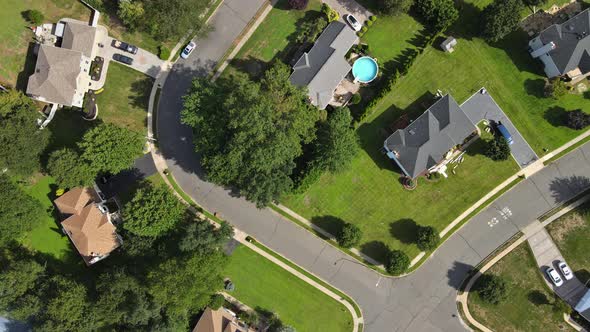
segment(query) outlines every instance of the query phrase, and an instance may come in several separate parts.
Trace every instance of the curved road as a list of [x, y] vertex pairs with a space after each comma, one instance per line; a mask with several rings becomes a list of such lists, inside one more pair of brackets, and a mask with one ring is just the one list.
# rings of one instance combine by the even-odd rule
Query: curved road
[[264, 1], [260, 0], [226, 0], [212, 19], [213, 31], [205, 38], [197, 42], [198, 47], [187, 60], [181, 59], [172, 67], [161, 94], [157, 124], [159, 143], [168, 165], [183, 190], [209, 211], [218, 213], [238, 228], [250, 234], [269, 247], [353, 297], [362, 308], [366, 331], [460, 331], [466, 329], [457, 317], [456, 290], [469, 270], [499, 246], [542, 214], [590, 186], [590, 144], [586, 144], [513, 188], [447, 240], [426, 263], [411, 275], [403, 278], [387, 278], [366, 267], [307, 231], [267, 209], [258, 209], [252, 204], [234, 195], [228, 190], [207, 182], [200, 167], [199, 158], [193, 151], [191, 130], [179, 122], [179, 113], [182, 107], [182, 96], [195, 76], [204, 76], [211, 70]]

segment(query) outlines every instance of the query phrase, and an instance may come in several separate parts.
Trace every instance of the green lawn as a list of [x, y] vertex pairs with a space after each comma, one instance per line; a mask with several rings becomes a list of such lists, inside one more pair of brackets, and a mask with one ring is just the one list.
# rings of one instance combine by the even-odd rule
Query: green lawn
[[152, 79], [141, 73], [118, 63], [110, 62], [108, 69], [107, 78], [104, 87], [104, 91], [97, 95], [97, 102], [99, 109], [98, 117], [104, 121], [139, 132], [145, 131], [149, 98], [152, 86]]
[[[500, 276], [505, 279], [508, 287], [507, 300], [503, 301], [497, 305], [493, 305], [483, 302], [476, 293], [471, 293], [469, 297], [469, 309], [474, 318], [484, 325], [494, 331], [574, 331], [563, 321], [562, 314], [553, 311], [554, 296], [543, 281], [527, 243], [523, 243], [493, 266], [486, 274], [492, 274]], [[478, 281], [474, 286], [478, 287]]]
[[590, 280], [590, 258], [588, 254], [590, 234], [590, 204], [586, 203], [572, 212], [551, 223], [547, 228], [550, 234], [562, 253], [566, 261], [579, 279], [584, 283]]
[[352, 317], [344, 306], [280, 267], [246, 247], [240, 245], [230, 257], [229, 262], [225, 270], [225, 276], [230, 278], [237, 288], [230, 294], [245, 304], [253, 308], [259, 307], [277, 313], [283, 322], [294, 327], [299, 331], [352, 331]]
[[63, 234], [53, 213], [53, 204], [50, 198], [54, 193], [57, 187], [54, 183], [52, 178], [48, 176], [39, 176], [33, 185], [21, 186], [27, 193], [39, 201], [43, 207], [47, 209], [47, 213], [38, 227], [34, 229], [30, 232], [22, 239], [22, 243], [27, 247], [42, 253], [48, 254], [57, 259], [60, 259], [72, 252], [72, 247], [66, 235]]

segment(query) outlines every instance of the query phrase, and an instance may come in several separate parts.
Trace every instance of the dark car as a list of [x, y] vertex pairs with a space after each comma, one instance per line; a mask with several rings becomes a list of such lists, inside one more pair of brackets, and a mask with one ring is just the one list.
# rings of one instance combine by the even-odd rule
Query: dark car
[[132, 65], [133, 63], [133, 59], [129, 57], [125, 56], [121, 54], [116, 53], [114, 54], [113, 55], [113, 60], [129, 65]]
[[138, 49], [136, 46], [123, 42], [114, 39], [112, 43], [112, 46], [118, 49], [128, 52], [132, 54], [136, 54], [138, 50]]

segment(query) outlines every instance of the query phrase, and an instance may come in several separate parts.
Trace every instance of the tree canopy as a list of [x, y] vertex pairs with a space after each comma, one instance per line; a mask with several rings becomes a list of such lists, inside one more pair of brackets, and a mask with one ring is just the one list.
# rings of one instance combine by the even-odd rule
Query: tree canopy
[[571, 111], [567, 112], [567, 118], [566, 125], [570, 128], [577, 130], [580, 130], [586, 127], [590, 124], [590, 115], [584, 112], [580, 109], [578, 109]]
[[379, 4], [379, 8], [383, 14], [389, 15], [396, 14], [407, 13], [410, 9], [413, 4], [414, 4], [414, 0], [381, 0], [377, 3]]
[[485, 7], [482, 13], [482, 34], [485, 39], [490, 42], [496, 42], [502, 39], [517, 28], [520, 21], [523, 4], [522, 0], [493, 0], [495, 1]]
[[315, 161], [320, 167], [328, 170], [334, 172], [340, 171], [346, 168], [357, 154], [359, 149], [359, 141], [358, 136], [352, 125], [352, 117], [348, 108], [338, 108], [329, 114], [326, 123], [319, 126], [317, 135], [317, 139], [314, 143]]
[[151, 35], [160, 40], [165, 40], [174, 37], [179, 38], [189, 30], [198, 31], [203, 27], [203, 20], [198, 15], [203, 13], [210, 3], [208, 0], [169, 0], [165, 1], [157, 0], [142, 0], [145, 11], [142, 22], [150, 33]]
[[350, 248], [354, 246], [359, 244], [362, 237], [362, 233], [361, 229], [357, 226], [353, 224], [349, 223], [345, 223], [341, 230], [337, 236], [338, 243], [343, 247]]
[[5, 245], [10, 242], [18, 239], [24, 234], [32, 229], [42, 221], [45, 211], [39, 202], [27, 194], [19, 187], [12, 182], [6, 174], [0, 174], [0, 247]]
[[81, 160], [80, 155], [74, 150], [67, 148], [54, 151], [49, 155], [47, 166], [48, 173], [54, 177], [58, 185], [63, 188], [72, 188], [78, 186], [87, 186], [92, 184], [96, 175], [90, 168], [89, 164]]
[[415, 7], [418, 12], [426, 21], [430, 25], [437, 31], [441, 32], [444, 31], [454, 23], [459, 18], [459, 13], [455, 5], [453, 0], [416, 0], [416, 4]]
[[111, 124], [103, 123], [86, 132], [78, 145], [82, 151], [82, 159], [88, 162], [92, 171], [96, 173], [107, 172], [114, 174], [118, 173], [123, 170], [128, 169], [132, 166], [134, 161], [142, 152], [144, 142], [140, 134]]
[[485, 150], [484, 154], [491, 159], [496, 161], [507, 160], [510, 156], [511, 151], [508, 143], [504, 137], [500, 135], [496, 135], [494, 139], [489, 141]]
[[440, 237], [438, 233], [434, 227], [430, 226], [423, 226], [418, 229], [417, 240], [417, 245], [419, 249], [424, 251], [428, 250], [432, 250], [436, 248], [436, 247], [440, 241]]
[[506, 298], [507, 292], [506, 281], [502, 278], [495, 275], [485, 274], [481, 276], [476, 285], [475, 290], [483, 301], [493, 304], [497, 304]]
[[410, 264], [410, 260], [406, 253], [400, 250], [392, 250], [389, 255], [387, 261], [386, 268], [388, 272], [394, 275], [399, 275], [405, 272], [408, 268]]
[[155, 186], [147, 185], [138, 189], [135, 193], [131, 201], [124, 206], [123, 213], [123, 228], [139, 236], [154, 237], [160, 236], [171, 230], [174, 226], [185, 218], [186, 214], [186, 207], [164, 186]]
[[9, 90], [8, 92], [0, 93], [0, 147], [0, 171], [6, 167], [12, 173], [23, 176], [27, 176], [35, 171], [40, 169], [40, 156], [49, 143], [51, 133], [47, 130], [39, 130], [37, 126], [37, 120], [40, 116], [35, 109], [35, 106], [29, 98], [20, 92], [13, 90]]
[[290, 176], [295, 166], [294, 159], [302, 154], [302, 144], [310, 142], [314, 137], [314, 125], [318, 118], [319, 111], [307, 102], [307, 96], [303, 90], [292, 85], [289, 80], [290, 67], [278, 61], [265, 74], [260, 83], [251, 81], [245, 74], [238, 73], [228, 78], [222, 77], [213, 82], [207, 78], [199, 78], [195, 79], [189, 92], [184, 98], [184, 109], [182, 113], [182, 121], [193, 128], [195, 149], [202, 154], [202, 164], [210, 180], [218, 184], [234, 187], [250, 201], [256, 202], [258, 206], [264, 206], [291, 189], [292, 183]]

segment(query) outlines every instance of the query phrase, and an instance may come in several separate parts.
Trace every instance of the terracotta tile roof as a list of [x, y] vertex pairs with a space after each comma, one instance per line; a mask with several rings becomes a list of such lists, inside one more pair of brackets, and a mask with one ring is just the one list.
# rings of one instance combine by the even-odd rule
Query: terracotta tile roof
[[77, 187], [70, 190], [61, 196], [57, 198], [54, 202], [60, 213], [65, 214], [63, 215], [80, 214], [84, 207], [93, 201], [98, 201], [98, 196], [94, 190], [95, 189], [81, 187]]

